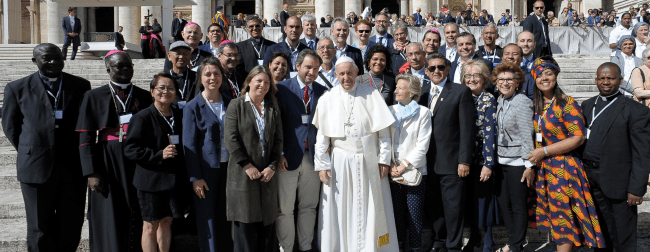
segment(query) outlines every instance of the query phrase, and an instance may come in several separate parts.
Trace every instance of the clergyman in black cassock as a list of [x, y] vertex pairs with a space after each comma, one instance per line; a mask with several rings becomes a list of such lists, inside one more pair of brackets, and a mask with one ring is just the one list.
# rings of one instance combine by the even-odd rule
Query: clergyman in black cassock
[[81, 156], [83, 175], [88, 177], [89, 190], [87, 217], [89, 221], [90, 251], [141, 251], [140, 241], [142, 222], [135, 189], [132, 184], [136, 164], [124, 157], [124, 141], [128, 128], [128, 123], [130, 116], [151, 105], [152, 100], [150, 93], [130, 83], [133, 76], [133, 65], [130, 57], [124, 51], [110, 51], [105, 60], [111, 81], [105, 85], [87, 92], [82, 100], [76, 130], [80, 132], [79, 148]]
[[64, 60], [61, 50], [55, 44], [40, 44], [35, 47], [32, 61], [40, 68], [37, 72], [8, 84], [5, 88], [2, 112], [2, 124], [5, 135], [18, 152], [17, 161], [17, 176], [24, 198], [27, 223], [27, 247], [29, 251], [76, 251], [80, 239], [84, 216], [86, 183], [82, 174], [78, 146], [79, 135], [75, 130], [81, 96], [90, 89], [90, 84], [87, 80], [62, 72]]

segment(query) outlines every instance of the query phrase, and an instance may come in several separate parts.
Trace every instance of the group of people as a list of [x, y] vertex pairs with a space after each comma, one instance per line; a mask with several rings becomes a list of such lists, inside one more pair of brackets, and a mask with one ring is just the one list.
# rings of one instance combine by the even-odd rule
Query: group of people
[[[330, 38], [316, 36], [314, 15], [289, 16], [283, 29], [287, 39], [277, 44], [262, 37], [263, 21], [257, 16], [248, 16], [245, 26], [251, 37], [238, 43], [223, 39], [224, 28], [216, 22], [207, 27], [208, 41], [199, 47], [203, 29], [197, 23], [184, 24], [180, 40], [170, 45], [163, 71], [153, 77], [147, 91], [130, 83], [137, 68], [126, 52], [117, 49], [106, 54], [107, 84], [91, 90], [89, 81], [63, 72], [64, 54], [54, 44], [39, 44], [32, 59], [39, 71], [5, 86], [1, 123], [6, 136], [17, 151], [17, 173], [26, 206], [28, 227], [27, 243], [30, 250], [75, 251], [80, 239], [87, 191], [90, 251], [169, 251], [174, 220], [194, 213], [201, 251], [418, 251], [472, 251], [483, 240], [483, 252], [493, 250], [492, 226], [504, 224], [509, 242], [498, 251], [522, 251], [528, 226], [549, 230], [559, 252], [586, 245], [604, 251], [635, 251], [637, 208], [643, 201], [648, 178], [650, 113], [645, 104], [626, 98], [622, 91], [625, 70], [610, 62], [597, 68], [595, 81], [600, 94], [580, 104], [563, 92], [556, 81], [561, 69], [550, 54], [547, 24], [542, 27], [527, 24], [514, 45], [497, 46], [498, 31], [493, 23], [484, 27], [481, 37], [486, 44], [477, 48], [477, 39], [454, 23], [446, 24], [443, 32], [428, 30], [421, 41], [405, 41], [409, 26], [396, 26], [392, 35], [387, 33], [389, 16], [384, 12], [375, 15], [376, 35], [365, 19], [354, 24], [360, 40], [357, 45], [347, 45], [350, 24], [343, 18], [333, 18]], [[433, 248], [423, 248], [422, 228], [431, 227]], [[536, 1], [534, 18], [542, 17], [543, 1]], [[471, 227], [469, 242], [463, 247], [463, 227]]]

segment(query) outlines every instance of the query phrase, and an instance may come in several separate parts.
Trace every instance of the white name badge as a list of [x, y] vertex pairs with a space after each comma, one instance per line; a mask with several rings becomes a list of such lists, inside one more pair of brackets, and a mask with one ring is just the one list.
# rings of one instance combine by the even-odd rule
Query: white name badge
[[185, 107], [186, 103], [186, 101], [179, 101], [178, 103], [179, 109], [183, 109]]
[[259, 66], [262, 66], [263, 64], [263, 60], [257, 60]]
[[297, 74], [298, 73], [293, 71], [291, 72], [290, 73], [290, 78], [294, 78]]
[[590, 129], [587, 129], [586, 138], [587, 139], [589, 139], [590, 133]]
[[543, 140], [543, 138], [542, 133], [536, 133], [536, 141], [541, 143]]
[[56, 110], [55, 113], [55, 119], [62, 119], [63, 117], [63, 110]]
[[198, 66], [197, 66], [193, 68], [191, 68], [191, 71], [196, 72], [198, 70]]
[[121, 124], [128, 124], [132, 116], [131, 112], [130, 114], [122, 115], [119, 117], [120, 123]]
[[302, 123], [305, 124], [309, 124], [309, 115], [302, 115]]
[[174, 145], [179, 144], [180, 144], [180, 139], [179, 135], [169, 135], [170, 143]]

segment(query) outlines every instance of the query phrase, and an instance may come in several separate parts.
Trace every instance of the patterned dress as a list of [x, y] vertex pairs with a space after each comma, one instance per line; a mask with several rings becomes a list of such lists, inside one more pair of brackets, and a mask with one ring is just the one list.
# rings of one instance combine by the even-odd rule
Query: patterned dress
[[[571, 152], [546, 157], [536, 165], [540, 168], [537, 175], [536, 190], [537, 194], [536, 207], [536, 216], [537, 228], [550, 230], [554, 242], [559, 244], [569, 242], [576, 246], [605, 247], [603, 236], [585, 172], [581, 160]], [[572, 136], [582, 136], [585, 132], [585, 125], [582, 110], [575, 100], [571, 97], [566, 97], [566, 105], [554, 101], [542, 116], [540, 125], [540, 116], [536, 112], [534, 125], [536, 133], [543, 133], [543, 143], [535, 142], [537, 148], [557, 143]]]

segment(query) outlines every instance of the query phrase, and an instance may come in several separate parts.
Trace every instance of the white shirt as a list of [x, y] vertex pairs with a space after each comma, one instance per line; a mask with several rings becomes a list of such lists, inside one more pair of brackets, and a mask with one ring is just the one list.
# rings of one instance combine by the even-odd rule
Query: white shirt
[[461, 78], [461, 71], [463, 64], [460, 58], [459, 57], [458, 62], [457, 60], [458, 64], [455, 70], [454, 76], [453, 80], [457, 83], [460, 83]]
[[647, 47], [648, 46], [637, 39], [635, 38], [636, 42], [635, 40], [636, 45], [635, 56], [639, 58], [643, 59], [643, 57], [642, 53]]
[[[333, 61], [332, 63], [332, 67], [329, 71], [325, 70], [321, 67], [320, 66], [319, 73], [320, 73], [324, 76], [326, 80], [330, 82], [333, 88], [334, 87], [340, 84], [335, 74], [335, 67]], [[317, 77], [316, 82], [329, 89], [331, 89], [329, 87], [320, 75]]]
[[347, 56], [347, 52], [346, 54], [348, 47], [347, 43], [345, 46], [346, 47], [342, 49], [344, 50], [338, 49], [340, 48], [336, 45], [334, 46], [336, 50], [336, 55], [337, 59], [341, 57], [342, 56]]
[[622, 53], [622, 55], [624, 59], [624, 71], [623, 75], [624, 79], [625, 82], [629, 82], [632, 70], [635, 68], [635, 58], [637, 58], [633, 55], [628, 57], [626, 54]]
[[[633, 26], [629, 26], [631, 27], [628, 29], [620, 25], [619, 25], [611, 31], [609, 35], [609, 44], [617, 44], [620, 38], [625, 35], [631, 35], [631, 33], [633, 30]], [[613, 51], [616, 51], [616, 49], [613, 49]]]
[[291, 45], [288, 40], [288, 38], [286, 38], [285, 41], [291, 52], [290, 59], [291, 57], [291, 65], [289, 68], [290, 71], [296, 71], [296, 69], [295, 69], [297, 57], [299, 53], [298, 48], [300, 44], [298, 43], [295, 48], [296, 49], [291, 50]]
[[208, 41], [207, 43], [209, 44], [210, 50], [215, 57], [218, 57], [218, 48], [213, 47], [211, 43]]
[[432, 84], [431, 86], [430, 93], [430, 95], [434, 95], [434, 92], [433, 87], [435, 86], [433, 85], [437, 86], [438, 90], [438, 92], [442, 92], [442, 91], [444, 88], [445, 83], [447, 82], [447, 78], [446, 78], [440, 83], [436, 84], [435, 85], [432, 81], [433, 86]]
[[[70, 23], [73, 30], [74, 30], [75, 21], [75, 17], [73, 16], [69, 16], [70, 20]], [[75, 31], [70, 31], [73, 32]]]
[[455, 46], [451, 48], [450, 49], [447, 45], [445, 52], [446, 58], [451, 61], [453, 61], [455, 59], [457, 52], [456, 46]]
[[423, 66], [420, 70], [416, 70], [412, 68], [411, 69], [411, 74], [419, 78], [421, 85], [423, 85], [425, 76], [425, 67]]

